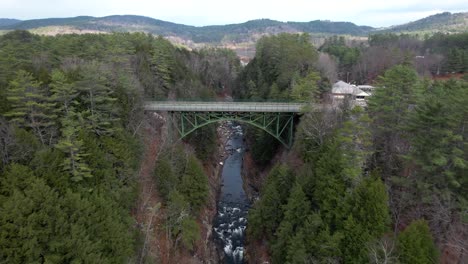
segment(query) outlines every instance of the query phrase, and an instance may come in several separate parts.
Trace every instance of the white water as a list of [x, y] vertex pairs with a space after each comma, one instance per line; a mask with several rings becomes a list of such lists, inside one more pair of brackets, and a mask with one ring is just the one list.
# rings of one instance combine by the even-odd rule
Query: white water
[[246, 218], [249, 207], [249, 202], [243, 189], [243, 184], [241, 174], [243, 153], [244, 149], [242, 128], [229, 122], [228, 124], [231, 128], [231, 134], [226, 149], [229, 154], [224, 163], [222, 174], [223, 184], [221, 191], [220, 200], [218, 204], [218, 213], [214, 223], [214, 232], [216, 233], [217, 239], [222, 246], [225, 256], [225, 263], [232, 264], [236, 264], [243, 263], [244, 251], [244, 236], [247, 222]]

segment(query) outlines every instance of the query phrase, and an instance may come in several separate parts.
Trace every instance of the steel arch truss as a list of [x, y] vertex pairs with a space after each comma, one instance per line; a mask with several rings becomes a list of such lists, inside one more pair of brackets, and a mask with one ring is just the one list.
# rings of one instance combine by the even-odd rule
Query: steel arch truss
[[286, 148], [291, 148], [293, 141], [293, 134], [295, 113], [284, 113], [262, 112], [171, 112], [171, 117], [177, 120], [176, 125], [178, 130], [182, 138], [183, 138], [197, 129], [209, 124], [221, 121], [236, 121], [249, 124], [264, 130], [283, 144]]

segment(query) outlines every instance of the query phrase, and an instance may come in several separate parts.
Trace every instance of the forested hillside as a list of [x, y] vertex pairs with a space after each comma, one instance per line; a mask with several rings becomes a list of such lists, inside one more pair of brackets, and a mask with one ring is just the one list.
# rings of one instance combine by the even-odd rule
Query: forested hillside
[[20, 20], [14, 19], [12, 19], [0, 18], [0, 27], [7, 26], [9, 26], [20, 22]]
[[366, 26], [360, 26], [350, 22], [346, 22], [322, 20], [314, 20], [307, 22], [296, 22], [292, 21], [284, 22], [268, 19], [258, 19], [236, 24], [220, 25], [212, 25], [199, 27], [179, 24], [143, 16], [129, 15], [117, 15], [102, 17], [81, 16], [68, 18], [51, 18], [27, 20], [22, 21], [13, 19], [0, 19], [0, 30], [12, 30], [16, 29], [29, 30], [43, 34], [73, 33], [88, 32], [100, 33], [109, 32], [145, 32], [184, 40], [185, 44], [201, 43], [212, 44], [253, 42], [263, 35], [285, 33], [308, 33], [323, 36], [337, 35], [366, 36], [373, 33], [383, 33], [387, 32], [419, 34], [450, 33], [463, 33], [468, 29], [467, 24], [468, 17], [467, 13], [453, 13], [445, 12], [404, 24], [382, 29]]
[[[293, 148], [289, 151], [263, 130], [245, 127], [246, 160], [252, 158], [249, 169], [259, 172], [252, 181], [261, 183], [248, 217], [246, 254], [249, 262], [295, 263], [462, 263], [468, 259], [468, 180], [468, 78], [468, 34], [435, 34], [430, 36], [375, 34], [367, 41], [332, 36], [318, 49], [314, 47], [308, 34], [277, 34], [260, 38], [256, 45], [256, 56], [243, 68], [235, 53], [225, 49], [190, 50], [175, 46], [164, 38], [142, 33], [126, 33], [40, 36], [21, 29], [0, 36], [0, 263], [202, 263], [219, 261], [212, 249], [212, 225], [216, 205], [222, 144], [215, 124], [207, 125], [180, 141], [174, 123], [165, 113], [143, 113], [144, 100], [224, 100], [227, 94], [236, 99], [258, 101], [287, 101], [322, 104], [322, 108], [305, 107], [296, 123]], [[338, 107], [331, 107], [330, 86], [339, 79], [358, 84], [373, 84], [376, 88], [366, 108], [354, 107], [346, 100]], [[250, 27], [277, 22], [258, 20], [250, 23]], [[89, 18], [81, 17], [74, 22], [79, 23]]]
[[[0, 37], [0, 249], [0, 263], [131, 263], [149, 259], [144, 232], [153, 226], [136, 222], [132, 215], [138, 212], [138, 169], [146, 148], [144, 128], [149, 119], [143, 115], [142, 104], [144, 99], [189, 98], [211, 98], [225, 89], [231, 89], [239, 64], [233, 52], [222, 50], [203, 50], [195, 52], [177, 48], [162, 38], [144, 34], [68, 35], [53, 37], [37, 36], [25, 31], [14, 31]], [[167, 215], [167, 221], [168, 239], [175, 239], [170, 251], [192, 250], [200, 235], [198, 220], [200, 210], [207, 202], [208, 185], [200, 159], [208, 159], [216, 146], [215, 127], [207, 127], [201, 135], [194, 134], [189, 140], [196, 151], [186, 151], [182, 142], [168, 144], [158, 152], [166, 153], [177, 146], [179, 155], [165, 156], [159, 161], [155, 175], [161, 195], [164, 199], [163, 212], [158, 213], [160, 219]]]
[[92, 30], [100, 32], [145, 32], [165, 36], [174, 36], [191, 40], [197, 43], [221, 43], [222, 41], [237, 42], [251, 41], [255, 34], [264, 34], [286, 32], [298, 32], [321, 33], [338, 34], [365, 35], [374, 29], [372, 27], [364, 26], [358, 26], [349, 22], [334, 22], [317, 20], [308, 22], [283, 22], [267, 19], [259, 19], [236, 24], [196, 27], [164, 21], [147, 17], [130, 15], [120, 16], [97, 17], [82, 16], [71, 18], [56, 18], [40, 19], [21, 21], [0, 25], [0, 29], [22, 29], [26, 30], [57, 27], [68, 27], [78, 30]]
[[446, 32], [457, 33], [466, 32], [468, 29], [468, 13], [456, 13], [445, 12], [437, 14], [422, 19], [404, 24], [391, 27], [381, 31], [392, 32], [423, 32], [427, 33], [432, 32], [441, 32], [448, 33]]
[[[294, 149], [285, 156], [273, 158], [275, 152], [273, 139], [259, 132], [249, 134], [253, 159], [270, 172], [260, 190], [260, 196], [248, 214], [248, 252], [250, 261], [269, 260], [273, 263], [436, 263], [466, 260], [467, 182], [468, 154], [466, 125], [468, 121], [468, 80], [431, 81], [418, 76], [412, 56], [401, 60], [378, 72], [379, 77], [373, 79], [377, 88], [366, 110], [356, 107], [352, 110], [327, 108], [319, 112], [305, 110], [296, 131]], [[241, 72], [238, 96], [245, 98], [295, 100], [311, 102], [325, 102], [327, 74], [327, 61], [321, 60], [316, 50], [299, 35], [279, 35], [261, 39], [257, 44], [257, 54], [250, 64]], [[339, 72], [355, 67], [365, 49], [347, 46], [344, 39], [332, 38], [321, 50], [340, 60]], [[404, 43], [405, 36], [387, 35], [371, 36], [370, 48], [383, 45], [395, 52], [405, 53], [405, 47], [394, 43]], [[438, 35], [423, 42], [433, 52], [443, 52], [454, 46], [433, 43], [464, 38], [464, 35]], [[263, 258], [259, 244], [267, 247], [269, 258]]]

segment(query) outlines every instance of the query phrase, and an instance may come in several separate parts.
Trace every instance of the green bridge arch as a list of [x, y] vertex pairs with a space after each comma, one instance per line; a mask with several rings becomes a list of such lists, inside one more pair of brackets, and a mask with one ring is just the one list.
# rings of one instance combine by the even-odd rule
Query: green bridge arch
[[294, 120], [297, 113], [290, 112], [286, 113], [260, 112], [170, 112], [171, 118], [176, 120], [176, 127], [182, 138], [183, 138], [198, 129], [209, 124], [224, 121], [234, 121], [246, 124], [248, 124], [263, 130], [272, 136], [289, 149], [292, 147], [294, 132]]

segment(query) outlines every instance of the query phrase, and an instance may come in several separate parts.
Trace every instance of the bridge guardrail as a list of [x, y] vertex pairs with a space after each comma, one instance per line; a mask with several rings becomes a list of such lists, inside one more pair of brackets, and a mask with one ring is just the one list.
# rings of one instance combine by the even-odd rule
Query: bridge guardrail
[[198, 112], [196, 111], [205, 112], [293, 112], [300, 113], [307, 104], [303, 103], [293, 102], [289, 103], [285, 102], [213, 102], [204, 102], [196, 101], [198, 102], [184, 101], [147, 101], [145, 104], [145, 109], [149, 111], [191, 111]]

